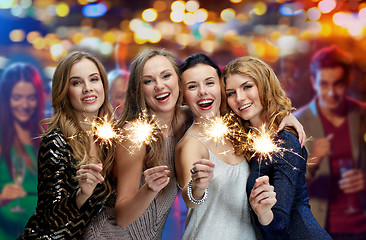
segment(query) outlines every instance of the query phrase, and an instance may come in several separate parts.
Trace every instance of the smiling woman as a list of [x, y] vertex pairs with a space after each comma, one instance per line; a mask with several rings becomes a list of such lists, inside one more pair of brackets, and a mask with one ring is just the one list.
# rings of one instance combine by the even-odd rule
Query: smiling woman
[[[0, 163], [0, 223], [2, 227], [0, 230], [0, 235], [2, 239], [15, 239], [17, 235], [23, 231], [26, 221], [34, 212], [37, 200], [36, 193], [37, 180], [36, 161], [36, 156], [39, 146], [39, 139], [37, 138], [40, 134], [39, 121], [43, 118], [45, 98], [41, 78], [36, 68], [28, 64], [19, 62], [11, 65], [5, 69], [1, 79], [0, 94], [0, 152], [1, 156]], [[23, 177], [23, 184], [15, 184], [13, 172], [17, 164], [11, 160], [19, 159], [22, 167], [20, 172]]]
[[83, 59], [74, 64], [71, 68], [70, 73], [70, 79], [68, 93], [68, 99], [73, 108], [78, 119], [82, 121], [87, 113], [87, 117], [91, 120], [98, 114], [99, 108], [103, 103], [105, 99], [103, 84], [99, 71], [96, 65], [91, 61], [87, 59]]
[[112, 108], [108, 101], [108, 83], [106, 71], [97, 58], [87, 52], [72, 52], [58, 64], [53, 77], [52, 86], [52, 105], [54, 112], [54, 116], [48, 119], [44, 119], [42, 123], [48, 125], [43, 134], [38, 157], [38, 199], [36, 213], [28, 221], [21, 239], [48, 239], [52, 238], [63, 239], [80, 239], [88, 223], [100, 210], [112, 194], [112, 188], [108, 176], [111, 168], [114, 151], [113, 146], [105, 147], [95, 142], [96, 137], [88, 133], [90, 125], [82, 123], [86, 115], [90, 121], [106, 115], [112, 116]]

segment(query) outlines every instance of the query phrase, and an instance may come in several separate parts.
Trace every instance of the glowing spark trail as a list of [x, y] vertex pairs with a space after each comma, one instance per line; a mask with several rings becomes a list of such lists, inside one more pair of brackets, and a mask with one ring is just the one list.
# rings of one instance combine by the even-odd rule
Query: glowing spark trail
[[284, 157], [284, 152], [288, 151], [304, 159], [305, 160], [302, 156], [295, 152], [291, 149], [287, 149], [279, 146], [284, 142], [281, 140], [276, 140], [274, 138], [277, 134], [275, 130], [271, 127], [267, 130], [266, 124], [263, 124], [260, 129], [252, 128], [255, 132], [251, 131], [247, 134], [247, 146], [249, 151], [253, 152], [251, 158], [258, 155], [259, 169], [259, 176], [260, 174], [260, 167], [263, 159], [267, 159], [271, 162], [273, 161], [273, 157], [280, 157], [295, 170], [299, 170], [288, 161], [282, 157]]
[[154, 122], [155, 116], [153, 115], [150, 120], [146, 110], [143, 110], [137, 119], [126, 123], [126, 132], [124, 136], [121, 140], [128, 140], [131, 144], [127, 150], [129, 150], [130, 154], [133, 154], [134, 150], [137, 150], [141, 148], [143, 144], [148, 145], [152, 143], [153, 141], [157, 141], [157, 135], [161, 128], [160, 128], [156, 120]]
[[113, 118], [109, 119], [107, 115], [103, 117], [105, 118], [99, 118], [91, 123], [91, 128], [90, 133], [96, 136], [97, 137], [95, 141], [96, 142], [100, 141], [102, 144], [106, 144], [108, 148], [108, 146], [112, 146], [113, 142], [119, 138], [120, 137], [121, 137], [118, 130], [115, 130], [114, 121], [113, 123]]
[[211, 119], [205, 119], [208, 120], [201, 123], [203, 127], [204, 131], [204, 136], [208, 139], [212, 139], [215, 143], [220, 142], [225, 145], [225, 139], [227, 139], [229, 135], [233, 132], [235, 128], [233, 123], [232, 118], [234, 115], [232, 112], [221, 117], [215, 117]]

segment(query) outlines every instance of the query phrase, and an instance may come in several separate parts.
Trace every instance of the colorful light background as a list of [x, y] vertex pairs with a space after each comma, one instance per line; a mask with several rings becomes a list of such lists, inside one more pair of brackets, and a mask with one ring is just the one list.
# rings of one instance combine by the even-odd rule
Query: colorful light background
[[128, 64], [141, 49], [148, 46], [162, 47], [175, 52], [178, 59], [183, 59], [193, 53], [202, 52], [214, 58], [221, 66], [237, 56], [250, 55], [258, 57], [269, 63], [275, 64], [284, 56], [295, 54], [308, 56], [323, 44], [336, 44], [351, 53], [362, 72], [366, 71], [366, 61], [364, 61], [366, 49], [365, 31], [366, 27], [366, 1], [360, 0], [299, 0], [295, 1], [277, 0], [216, 0], [190, 0], [186, 1], [150, 0], [119, 1], [115, 0], [32, 0], [0, 0], [0, 70], [12, 55], [25, 52], [37, 57], [41, 62], [45, 76], [51, 78], [58, 61], [68, 52], [74, 49], [87, 49], [99, 55], [107, 68], [114, 68], [113, 64], [126, 68]]

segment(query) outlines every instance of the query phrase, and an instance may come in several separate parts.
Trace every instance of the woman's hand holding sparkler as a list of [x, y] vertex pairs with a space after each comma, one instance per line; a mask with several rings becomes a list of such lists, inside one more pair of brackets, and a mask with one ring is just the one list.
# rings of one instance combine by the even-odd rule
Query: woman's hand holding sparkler
[[89, 164], [81, 165], [79, 170], [76, 173], [76, 178], [79, 184], [80, 189], [79, 190], [76, 198], [77, 206], [80, 208], [85, 202], [92, 194], [97, 184], [104, 181], [104, 178], [101, 173], [102, 169], [103, 169], [102, 164], [98, 164], [90, 163]]
[[213, 176], [213, 173], [215, 165], [212, 161], [205, 159], [201, 159], [195, 162], [194, 162], [192, 167], [190, 171], [191, 172], [192, 186], [192, 194], [195, 200], [196, 199], [201, 199], [203, 196], [205, 191], [209, 186], [211, 180]]
[[258, 217], [259, 222], [263, 225], [269, 225], [273, 219], [273, 213], [271, 209], [275, 205], [277, 201], [276, 196], [276, 192], [274, 192], [274, 187], [269, 184], [269, 176], [263, 176], [256, 179], [255, 184], [251, 192], [249, 199], [252, 208]]
[[149, 189], [154, 192], [158, 192], [168, 185], [168, 184], [170, 180], [169, 174], [170, 176], [170, 171], [167, 166], [158, 166], [147, 169], [144, 172], [145, 181]]

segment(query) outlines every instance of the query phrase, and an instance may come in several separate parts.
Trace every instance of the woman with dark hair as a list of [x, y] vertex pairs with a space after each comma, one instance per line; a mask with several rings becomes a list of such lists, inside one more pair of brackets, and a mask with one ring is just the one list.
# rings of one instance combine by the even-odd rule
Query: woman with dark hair
[[209, 125], [211, 120], [220, 116], [220, 109], [226, 106], [224, 92], [221, 87], [221, 72], [218, 66], [207, 56], [203, 54], [196, 54], [187, 58], [181, 66], [182, 75], [181, 80], [184, 97], [184, 102], [188, 105], [194, 116], [194, 122], [176, 147], [176, 167], [179, 184], [182, 188], [182, 194], [188, 209], [187, 221], [183, 239], [260, 239], [261, 235], [256, 235], [255, 224], [251, 222], [250, 208], [248, 199], [249, 195], [255, 204], [252, 205], [262, 224], [267, 224], [271, 215], [271, 208], [276, 202], [275, 193], [269, 184], [267, 175], [257, 179], [256, 190], [251, 195], [246, 193], [245, 189], [250, 171], [248, 163], [243, 154], [235, 155], [234, 148], [229, 139], [222, 139], [222, 141], [216, 142], [205, 135], [205, 124]]
[[[36, 157], [39, 146], [39, 138], [40, 134], [39, 121], [44, 118], [45, 95], [40, 75], [35, 67], [27, 63], [14, 63], [5, 69], [1, 77], [0, 90], [0, 152], [1, 156], [0, 163], [0, 223], [2, 227], [0, 229], [0, 236], [4, 239], [15, 239], [23, 230], [28, 218], [34, 213], [37, 199], [36, 195], [37, 177], [37, 166]], [[19, 176], [14, 176], [18, 167]]]
[[106, 115], [112, 116], [113, 111], [108, 99], [108, 86], [107, 73], [99, 60], [89, 53], [77, 51], [69, 54], [57, 65], [52, 82], [52, 97], [53, 117], [42, 120], [42, 126], [48, 126], [43, 131], [38, 157], [38, 198], [36, 212], [28, 221], [21, 239], [80, 239], [88, 223], [102, 208], [113, 192], [111, 186], [109, 177], [113, 163], [114, 151], [113, 145], [108, 148], [96, 142], [96, 136], [90, 133], [90, 124], [84, 123], [86, 117], [90, 122]]

